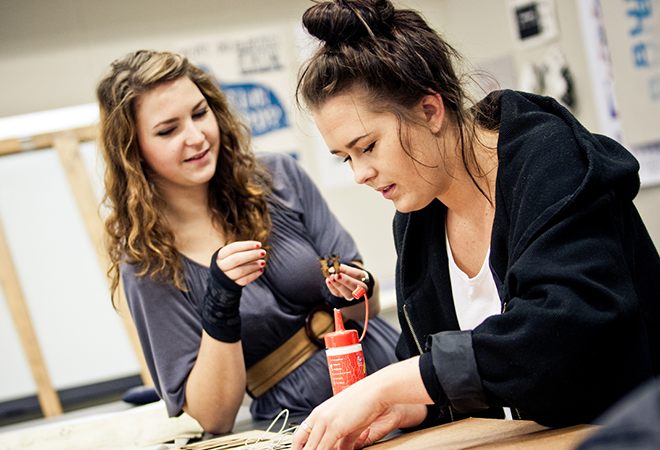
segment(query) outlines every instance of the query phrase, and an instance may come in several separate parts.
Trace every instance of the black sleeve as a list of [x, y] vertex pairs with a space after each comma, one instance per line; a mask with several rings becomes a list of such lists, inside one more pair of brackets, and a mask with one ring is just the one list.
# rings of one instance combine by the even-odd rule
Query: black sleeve
[[204, 298], [204, 304], [202, 316], [202, 327], [212, 337], [217, 340], [229, 343], [238, 342], [241, 338], [241, 318], [239, 312], [240, 300], [243, 288], [230, 279], [221, 271], [216, 262], [218, 250], [214, 254], [211, 260], [207, 289]]

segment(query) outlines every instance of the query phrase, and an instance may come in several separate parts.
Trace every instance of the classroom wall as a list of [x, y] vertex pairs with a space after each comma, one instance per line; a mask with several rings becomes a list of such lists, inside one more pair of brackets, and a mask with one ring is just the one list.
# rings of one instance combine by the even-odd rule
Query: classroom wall
[[[276, 25], [291, 31], [289, 45], [293, 55], [296, 51], [294, 37], [303, 12], [312, 3], [304, 0], [244, 0], [240, 2], [224, 0], [112, 0], [4, 0], [0, 8], [0, 118], [94, 102], [94, 88], [109, 63], [127, 52], [142, 48], [169, 50], [181, 40]], [[501, 86], [516, 87], [516, 75], [524, 63], [542, 58], [548, 46], [526, 49], [519, 49], [512, 38], [507, 0], [412, 0], [398, 3], [417, 9], [478, 67], [499, 71]], [[323, 193], [332, 209], [358, 242], [367, 265], [386, 287], [391, 286], [394, 275], [395, 254], [391, 233], [392, 205], [369, 188], [345, 183], [330, 184], [322, 180], [322, 160], [318, 158], [319, 144], [311, 124], [299, 117], [296, 135], [299, 145], [301, 163], [323, 187]], [[559, 37], [556, 41], [563, 51], [573, 74], [578, 98], [577, 117], [590, 129], [600, 132], [582, 41], [576, 3], [568, 0], [559, 0], [556, 9]], [[637, 204], [656, 243], [660, 243], [660, 187], [642, 189]], [[33, 393], [24, 361], [18, 361], [20, 374], [9, 374], [4, 368], [0, 373], [0, 385], [20, 385], [21, 389], [7, 392], [0, 390], [0, 400]], [[124, 338], [116, 337], [118, 344], [103, 351], [118, 352], [124, 361], [114, 373], [104, 372], [109, 377], [136, 370], [137, 365]], [[104, 375], [85, 376], [84, 368], [76, 366], [77, 374], [72, 377], [63, 366], [55, 380], [57, 389], [91, 381], [101, 381]], [[15, 337], [0, 335], [0, 357], [14, 361], [20, 359]], [[115, 322], [111, 334], [118, 336], [123, 332], [106, 297], [93, 302], [105, 302], [107, 315], [100, 316], [103, 306], [93, 314], [104, 322]], [[56, 366], [67, 348], [51, 348], [47, 360]], [[37, 327], [57, 327], [65, 318], [57, 316], [55, 322], [42, 319]], [[11, 329], [7, 322], [0, 292], [0, 328]], [[14, 158], [26, 167], [34, 167], [27, 154]], [[295, 81], [295, 67], [291, 67], [290, 87]], [[0, 209], [2, 220], [10, 211]]]

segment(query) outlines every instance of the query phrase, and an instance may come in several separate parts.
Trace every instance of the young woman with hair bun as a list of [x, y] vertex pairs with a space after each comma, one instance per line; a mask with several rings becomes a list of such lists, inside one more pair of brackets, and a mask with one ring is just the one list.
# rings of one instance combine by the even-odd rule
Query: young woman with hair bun
[[330, 151], [351, 166], [357, 183], [374, 188], [397, 208], [393, 228], [397, 253], [396, 282], [398, 313], [402, 331], [396, 350], [400, 362], [380, 370], [315, 408], [295, 435], [293, 449], [358, 448], [377, 441], [393, 429], [426, 427], [470, 416], [505, 417], [505, 412], [554, 427], [590, 422], [623, 395], [660, 372], [660, 258], [632, 201], [640, 188], [637, 160], [614, 140], [589, 132], [555, 99], [511, 90], [496, 91], [475, 102], [469, 97], [468, 75], [461, 73], [461, 55], [414, 10], [397, 8], [389, 0], [335, 0], [315, 3], [303, 16], [303, 26], [321, 45], [300, 70], [297, 92], [299, 102], [310, 111]]

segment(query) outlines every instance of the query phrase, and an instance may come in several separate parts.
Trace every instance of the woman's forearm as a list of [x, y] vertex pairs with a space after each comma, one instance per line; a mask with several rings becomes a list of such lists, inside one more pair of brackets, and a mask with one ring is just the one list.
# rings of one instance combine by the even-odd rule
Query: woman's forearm
[[185, 390], [186, 398], [183, 410], [200, 423], [205, 431], [214, 434], [226, 433], [231, 431], [245, 394], [246, 378], [246, 373], [241, 342], [227, 343], [216, 340], [203, 331], [199, 353], [196, 362], [188, 377]]
[[434, 403], [429, 395], [424, 385], [419, 367], [419, 357], [417, 356], [385, 367], [378, 371], [368, 377], [372, 377], [372, 384], [380, 386], [381, 391], [379, 395], [381, 399], [386, 406], [390, 406], [398, 404], [416, 404], [429, 405]]

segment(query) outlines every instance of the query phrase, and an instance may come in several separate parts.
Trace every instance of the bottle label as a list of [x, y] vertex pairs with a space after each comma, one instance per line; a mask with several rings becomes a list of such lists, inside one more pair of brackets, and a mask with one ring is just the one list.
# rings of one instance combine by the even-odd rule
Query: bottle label
[[364, 357], [361, 349], [357, 351], [340, 354], [331, 354], [332, 352], [326, 352], [333, 391], [334, 396], [361, 379], [366, 377], [366, 367], [364, 361]]

